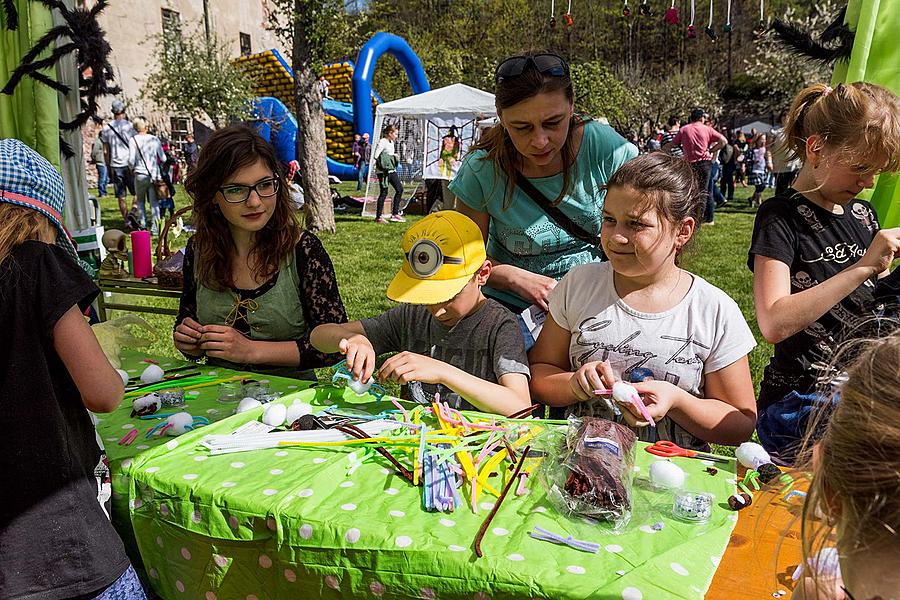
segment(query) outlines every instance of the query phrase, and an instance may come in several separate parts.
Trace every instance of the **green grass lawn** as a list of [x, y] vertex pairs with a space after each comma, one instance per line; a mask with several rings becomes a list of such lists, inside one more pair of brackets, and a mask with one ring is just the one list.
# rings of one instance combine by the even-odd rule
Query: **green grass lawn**
[[[371, 218], [337, 214], [337, 234], [323, 234], [321, 238], [333, 261], [339, 282], [342, 297], [350, 319], [356, 319], [380, 313], [394, 304], [384, 296], [386, 287], [401, 264], [400, 241], [403, 230], [418, 217], [410, 217], [407, 224], [375, 225]], [[715, 226], [702, 227], [694, 248], [686, 257], [684, 266], [725, 291], [738, 303], [759, 344], [749, 357], [754, 384], [758, 386], [772, 347], [763, 341], [756, 324], [752, 299], [752, 280], [746, 262], [755, 212], [746, 205], [751, 189], [738, 187], [735, 201], [716, 211]], [[147, 314], [142, 316], [153, 325], [158, 334], [149, 351], [154, 354], [179, 357], [172, 344], [170, 334], [174, 321], [173, 317]], [[103, 223], [108, 228], [122, 228], [123, 224], [114, 199], [106, 198], [102, 201]], [[129, 297], [135, 302], [177, 305], [174, 301], [143, 297]], [[354, 195], [356, 182], [346, 182], [337, 188], [340, 193]], [[184, 204], [186, 196], [180, 188], [175, 198], [177, 208]], [[185, 236], [172, 242], [173, 247], [182, 247], [187, 240]]]

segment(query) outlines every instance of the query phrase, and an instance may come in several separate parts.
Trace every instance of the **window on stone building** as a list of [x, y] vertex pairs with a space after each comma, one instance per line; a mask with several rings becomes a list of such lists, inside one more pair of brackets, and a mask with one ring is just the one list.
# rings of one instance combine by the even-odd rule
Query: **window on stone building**
[[251, 46], [251, 38], [250, 34], [244, 33], [239, 33], [240, 41], [240, 51], [241, 55], [248, 55], [252, 53]]
[[180, 16], [179, 12], [164, 8], [161, 9], [162, 23], [162, 31], [166, 52], [177, 49], [174, 46], [180, 38], [181, 27]]

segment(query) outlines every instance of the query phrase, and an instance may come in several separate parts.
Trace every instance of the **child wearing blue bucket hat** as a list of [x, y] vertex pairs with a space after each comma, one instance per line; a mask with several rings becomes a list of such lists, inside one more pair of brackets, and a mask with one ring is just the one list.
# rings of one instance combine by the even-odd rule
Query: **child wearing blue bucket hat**
[[100, 291], [77, 262], [77, 254], [61, 220], [65, 199], [63, 180], [49, 162], [19, 140], [4, 139], [0, 141], [0, 335], [4, 342], [0, 347], [0, 494], [0, 598], [38, 598], [49, 600], [65, 598], [142, 599], [146, 597], [102, 503], [108, 496], [108, 485], [104, 484], [105, 461], [88, 411], [109, 413], [120, 405], [124, 392], [123, 381], [107, 360], [82, 314]]

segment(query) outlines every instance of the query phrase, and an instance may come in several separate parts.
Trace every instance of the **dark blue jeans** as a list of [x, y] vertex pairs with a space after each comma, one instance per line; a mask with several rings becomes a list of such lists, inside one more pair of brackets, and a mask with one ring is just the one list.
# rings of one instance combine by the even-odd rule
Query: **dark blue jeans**
[[98, 177], [98, 196], [103, 197], [107, 195], [108, 174], [107, 165], [100, 163], [96, 163], [95, 166], [97, 171]]
[[830, 410], [837, 401], [837, 395], [832, 400], [815, 393], [801, 394], [796, 391], [792, 391], [779, 400], [758, 413], [757, 433], [761, 444], [777, 464], [793, 465], [803, 440], [807, 434], [811, 416], [815, 418], [820, 412]]

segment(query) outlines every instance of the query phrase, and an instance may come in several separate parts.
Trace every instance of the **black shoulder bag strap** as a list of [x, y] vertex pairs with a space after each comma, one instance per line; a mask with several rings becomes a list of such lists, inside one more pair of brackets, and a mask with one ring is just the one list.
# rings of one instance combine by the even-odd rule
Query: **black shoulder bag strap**
[[579, 226], [567, 216], [557, 207], [552, 204], [543, 193], [539, 190], [520, 172], [516, 171], [516, 185], [538, 205], [557, 225], [571, 236], [584, 242], [599, 247], [600, 245], [600, 237], [589, 233]]

